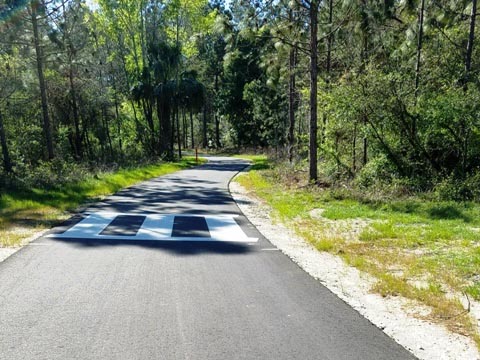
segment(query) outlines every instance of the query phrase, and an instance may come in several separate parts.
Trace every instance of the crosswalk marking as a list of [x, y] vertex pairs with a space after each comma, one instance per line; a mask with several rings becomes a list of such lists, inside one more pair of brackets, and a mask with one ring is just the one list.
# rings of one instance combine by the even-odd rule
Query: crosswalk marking
[[[165, 214], [131, 214], [107, 212], [96, 212], [89, 215], [81, 221], [62, 233], [49, 235], [49, 237], [56, 238], [84, 239], [107, 240], [116, 240], [120, 239], [129, 240], [146, 240], [169, 241], [208, 241], [231, 242], [257, 242], [258, 238], [251, 238], [246, 235], [234, 219], [239, 215], [215, 215]], [[191, 237], [186, 232], [185, 236], [172, 236], [172, 230], [174, 222], [176, 216], [183, 217], [199, 217], [205, 219], [210, 236], [199, 237], [193, 228]], [[118, 216], [130, 216], [145, 217], [145, 219], [135, 235], [101, 235], [102, 231], [110, 225]]]

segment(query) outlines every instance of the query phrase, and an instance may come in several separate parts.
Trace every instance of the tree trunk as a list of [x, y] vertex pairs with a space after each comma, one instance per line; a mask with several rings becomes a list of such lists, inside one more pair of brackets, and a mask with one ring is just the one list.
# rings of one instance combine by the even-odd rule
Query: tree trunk
[[[289, 119], [288, 142], [288, 157], [290, 164], [293, 160], [295, 141], [295, 132], [294, 134], [295, 126], [296, 94], [296, 76], [295, 72], [296, 68], [296, 50], [295, 46], [290, 50], [289, 59], [289, 96], [288, 115]], [[293, 10], [290, 10], [289, 17], [289, 21], [292, 22], [294, 21]]]
[[[415, 77], [415, 87], [414, 100], [416, 105], [419, 92], [420, 75], [421, 61], [421, 56], [423, 44], [423, 29], [425, 4], [425, 0], [421, 0], [420, 8], [418, 17], [419, 21], [418, 33], [417, 52], [416, 58]], [[412, 125], [412, 134], [416, 134], [416, 126], [415, 121]]]
[[[367, 163], [368, 161], [368, 139], [366, 133], [363, 138], [363, 154], [362, 163], [364, 167]], [[367, 115], [366, 115], [367, 114], [363, 115], [363, 120], [364, 130], [366, 130], [367, 126], [367, 120], [368, 122]]]
[[86, 149], [88, 156], [89, 159], [92, 159], [97, 158], [93, 156], [93, 149], [92, 144], [89, 137], [89, 134], [86, 121], [85, 123], [84, 121], [83, 135], [82, 136], [85, 140], [87, 147], [86, 145]]
[[48, 159], [51, 160], [55, 157], [54, 150], [52, 128], [50, 118], [49, 118], [45, 79], [43, 69], [43, 51], [40, 44], [40, 39], [37, 15], [38, 9], [40, 6], [40, 1], [36, 0], [31, 2], [31, 18], [33, 30], [35, 51], [36, 56], [37, 72], [39, 80], [39, 84], [41, 97], [41, 105], [43, 117], [43, 129], [45, 137], [48, 156]]
[[[363, 18], [362, 22], [363, 30], [363, 39], [362, 62], [362, 72], [365, 71], [366, 66], [369, 59], [369, 38], [370, 24], [367, 11], [368, 4], [368, 0], [363, 0], [362, 4], [364, 8], [363, 11]], [[362, 163], [364, 167], [367, 164], [368, 160], [368, 140], [366, 130], [368, 123], [368, 116], [365, 112], [362, 116], [363, 122], [363, 127], [365, 132], [363, 139], [363, 150]]]
[[179, 109], [178, 104], [176, 104], [175, 113], [176, 120], [177, 134], [178, 153], [179, 159], [183, 158], [182, 157], [181, 138], [181, 132], [179, 118]]
[[[326, 69], [326, 78], [325, 76], [326, 91], [328, 92], [330, 91], [331, 71], [331, 59], [333, 43], [333, 38], [334, 40], [332, 29], [333, 31], [333, 0], [329, 0], [329, 23], [330, 27], [328, 36], [327, 37], [327, 46]], [[325, 111], [323, 113], [323, 119], [321, 133], [321, 139], [320, 141], [323, 145], [325, 141], [326, 125], [327, 127], [328, 117]]]
[[208, 147], [207, 130], [207, 108], [206, 103], [203, 107], [203, 147], [204, 149]]
[[187, 116], [185, 107], [182, 110], [182, 125], [183, 131], [182, 135], [183, 143], [183, 148], [185, 148], [185, 150], [188, 146], [188, 126], [186, 116]]
[[326, 81], [328, 85], [330, 83], [331, 61], [331, 56], [334, 37], [333, 36], [333, 0], [329, 0], [329, 26], [330, 24], [329, 33], [327, 39], [327, 50], [326, 69], [327, 77]]
[[157, 115], [159, 123], [159, 151], [160, 155], [166, 159], [171, 160], [174, 154], [173, 147], [174, 139], [172, 134], [173, 132], [173, 127], [174, 123], [171, 119], [171, 114], [170, 99], [157, 98]]
[[317, 159], [317, 85], [318, 71], [317, 66], [318, 52], [317, 45], [318, 23], [318, 9], [319, 7], [318, 0], [312, 0], [310, 4], [309, 14], [310, 22], [310, 111], [309, 156], [309, 180], [312, 182], [316, 182], [318, 178]]
[[[216, 147], [219, 148], [221, 147], [220, 136], [220, 123], [217, 109], [214, 109], [215, 125], [215, 139]], [[219, 88], [218, 79], [219, 75], [215, 73], [215, 85], [214, 83], [215, 89], [215, 96], [218, 96], [218, 92]], [[204, 148], [205, 146], [206, 148], [207, 144], [206, 135], [205, 137], [205, 141]], [[205, 124], [205, 135], [206, 133], [206, 122]]]
[[465, 91], [466, 87], [470, 79], [471, 65], [472, 55], [473, 51], [474, 39], [475, 26], [477, 11], [477, 0], [472, 0], [472, 7], [470, 20], [469, 35], [465, 59], [465, 65], [464, 86]]
[[7, 173], [11, 173], [13, 172], [13, 168], [6, 138], [6, 133], [4, 128], [3, 117], [3, 116], [0, 110], [0, 142], [2, 150], [4, 171]]
[[352, 146], [352, 173], [355, 174], [357, 166], [356, 165], [356, 149], [357, 131], [357, 122], [355, 122], [354, 127], [353, 137]]
[[[477, 0], [472, 0], [472, 7], [470, 19], [469, 36], [468, 40], [466, 53], [465, 58], [465, 69], [463, 89], [465, 93], [468, 89], [468, 82], [470, 81], [471, 63], [473, 50], [474, 40], [475, 27], [477, 8]], [[461, 133], [463, 134], [462, 159], [462, 172], [464, 176], [466, 175], [468, 158], [469, 138], [470, 129], [467, 129], [467, 121], [463, 118], [461, 122]]]
[[174, 106], [169, 116], [171, 123], [171, 133], [170, 133], [169, 154], [171, 157], [172, 160], [174, 156], [175, 132], [176, 128], [175, 121], [175, 106]]
[[[125, 45], [123, 40], [119, 33], [117, 39], [120, 52], [120, 58], [122, 62], [122, 65], [126, 83], [128, 90], [129, 88], [130, 90], [131, 86], [129, 79], [129, 74], [127, 69], [126, 56], [124, 52], [125, 52]], [[136, 126], [138, 130], [140, 128], [140, 124], [137, 113], [134, 100], [131, 97], [129, 100], [133, 111], [134, 119]], [[137, 130], [137, 138], [137, 139], [141, 141], [144, 146], [145, 146], [143, 132], [139, 134]]]
[[102, 104], [102, 111], [103, 125], [108, 144], [110, 156], [110, 159], [113, 160], [114, 156], [113, 146], [110, 132], [108, 114], [107, 108], [106, 104]]
[[[116, 76], [112, 75], [113, 86], [114, 96], [115, 116], [116, 123], [117, 127], [117, 131], [118, 141], [119, 151], [120, 157], [123, 157], [123, 150], [122, 139], [121, 124], [119, 112], [119, 108], [118, 93], [117, 93], [115, 77]], [[112, 73], [113, 74], [113, 70]]]
[[80, 123], [78, 111], [77, 101], [73, 78], [72, 60], [70, 58], [69, 73], [69, 79], [70, 91], [72, 106], [73, 117], [75, 136], [75, 141], [74, 139], [75, 147], [75, 156], [76, 160], [81, 160], [83, 156], [82, 143], [82, 139], [80, 127]]
[[191, 109], [190, 110], [190, 123], [191, 141], [191, 145], [192, 149], [195, 149], [194, 134], [193, 114], [193, 113]]
[[155, 150], [156, 146], [156, 137], [154, 128], [153, 115], [153, 109], [152, 100], [150, 99], [142, 99], [141, 101], [144, 114], [148, 127], [150, 131], [150, 140], [151, 142], [150, 147], [152, 152]]

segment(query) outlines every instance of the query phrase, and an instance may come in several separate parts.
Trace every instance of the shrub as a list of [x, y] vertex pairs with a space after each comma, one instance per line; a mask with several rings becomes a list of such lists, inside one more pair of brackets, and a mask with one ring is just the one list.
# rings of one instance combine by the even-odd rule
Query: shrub
[[46, 188], [44, 189], [54, 188], [60, 184], [75, 182], [85, 179], [89, 173], [87, 169], [81, 165], [67, 162], [62, 159], [55, 159], [49, 162], [41, 161], [40, 160], [37, 166], [28, 166], [22, 163], [17, 163], [15, 170], [16, 178], [15, 184], [18, 186], [28, 188]]
[[391, 164], [388, 160], [385, 155], [380, 155], [375, 158], [370, 160], [359, 172], [355, 179], [355, 185], [367, 188], [377, 184], [379, 182], [383, 184], [388, 184], [393, 182], [396, 177], [396, 173]]
[[460, 179], [452, 175], [442, 180], [435, 186], [434, 190], [436, 197], [440, 200], [469, 201], [480, 201], [480, 170], [475, 172], [464, 179]]

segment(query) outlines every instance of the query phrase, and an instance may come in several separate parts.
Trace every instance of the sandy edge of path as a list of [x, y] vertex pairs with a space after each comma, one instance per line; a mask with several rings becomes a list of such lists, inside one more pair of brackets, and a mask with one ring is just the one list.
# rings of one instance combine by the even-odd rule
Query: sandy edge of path
[[384, 297], [369, 292], [375, 281], [374, 278], [349, 266], [340, 258], [328, 253], [320, 252], [300, 238], [282, 224], [273, 224], [269, 215], [271, 210], [268, 206], [252, 195], [233, 179], [229, 185], [229, 191], [243, 213], [256, 228], [274, 245], [312, 276], [392, 338], [420, 359], [444, 360], [480, 360], [480, 354], [472, 340], [464, 336], [452, 333], [442, 326], [413, 317], [413, 311], [420, 313], [424, 310], [427, 314], [429, 309], [418, 305], [413, 306], [407, 299], [400, 297]]
[[0, 248], [0, 262], [2, 262], [25, 246], [45, 235], [46, 233], [50, 231], [50, 229], [46, 229], [34, 233], [30, 236], [22, 240], [21, 244], [17, 246], [9, 248], [1, 247]]

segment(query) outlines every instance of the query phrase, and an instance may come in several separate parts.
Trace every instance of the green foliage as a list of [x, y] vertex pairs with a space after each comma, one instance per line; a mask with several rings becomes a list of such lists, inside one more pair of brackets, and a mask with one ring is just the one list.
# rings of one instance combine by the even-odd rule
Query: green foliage
[[469, 201], [480, 201], [480, 173], [478, 171], [462, 179], [455, 177], [453, 175], [440, 180], [435, 186], [434, 191], [439, 200]]
[[32, 188], [47, 189], [51, 189], [56, 187], [60, 184], [70, 183], [85, 180], [89, 173], [88, 169], [81, 165], [65, 161], [58, 158], [50, 162], [41, 161], [33, 167], [29, 167], [24, 164], [17, 163], [14, 173], [22, 175], [16, 180], [16, 184], [26, 189]]
[[395, 180], [395, 169], [391, 165], [386, 156], [382, 154], [376, 158], [370, 160], [358, 173], [355, 179], [356, 184], [362, 187], [368, 188], [373, 186], [380, 181], [383, 184], [390, 183]]
[[[2, 157], [9, 158], [17, 180], [28, 186], [49, 186], [79, 175], [93, 164], [122, 164], [157, 156], [173, 159], [176, 147], [184, 147], [201, 138], [203, 146], [214, 145], [274, 148], [278, 157], [291, 153], [293, 163], [303, 164], [309, 155], [310, 95], [310, 50], [308, 4], [278, 1], [268, 5], [251, 1], [234, 2], [227, 7], [224, 2], [200, 0], [100, 1], [95, 11], [80, 1], [71, 0], [47, 13], [43, 7], [38, 17], [40, 46], [44, 51], [41, 64], [47, 83], [41, 86], [37, 78], [38, 66], [29, 60], [35, 51], [29, 3], [4, 4], [2, 11], [10, 16], [1, 19], [2, 37], [0, 44], [0, 111], [3, 127]], [[471, 1], [442, 1], [437, 4], [426, 2], [423, 41], [419, 48], [419, 3], [414, 1], [344, 2], [323, 3], [319, 12], [318, 59], [318, 119], [320, 186], [334, 186], [330, 196], [340, 200], [350, 195], [337, 184], [350, 184], [373, 197], [377, 192], [392, 198], [421, 191], [431, 192], [440, 200], [479, 201], [480, 137], [480, 48], [474, 43], [471, 64], [466, 64], [467, 45], [470, 39]], [[45, 91], [51, 123], [56, 161], [48, 162], [46, 133], [39, 89]]]
[[285, 123], [286, 111], [285, 97], [279, 92], [277, 88], [268, 86], [260, 80], [255, 80], [245, 85], [243, 94], [243, 98], [249, 107], [249, 115], [252, 119], [250, 131], [251, 133], [250, 138], [253, 143], [243, 145], [253, 145], [257, 144], [264, 147], [271, 146], [285, 146], [286, 122]]

